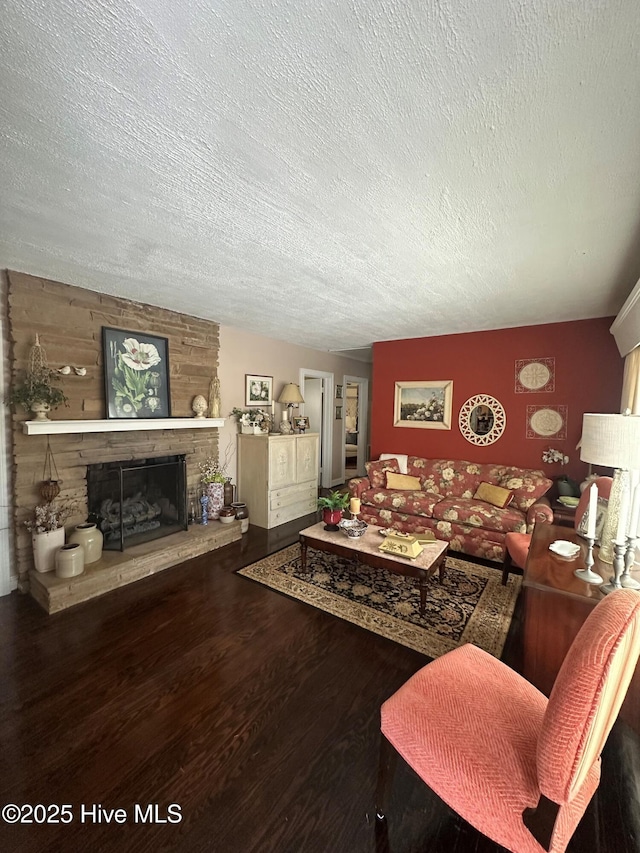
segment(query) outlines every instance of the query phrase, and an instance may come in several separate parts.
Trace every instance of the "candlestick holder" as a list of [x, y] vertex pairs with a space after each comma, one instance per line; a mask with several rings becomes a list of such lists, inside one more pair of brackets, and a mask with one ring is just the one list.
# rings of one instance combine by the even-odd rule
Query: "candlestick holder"
[[208, 524], [208, 509], [209, 497], [204, 493], [200, 498], [201, 508], [202, 506], [201, 519], [201, 524], [205, 525]]
[[632, 535], [628, 535], [627, 540], [623, 574], [620, 579], [620, 583], [623, 588], [636, 590], [640, 590], [640, 583], [630, 576], [630, 572], [635, 560], [635, 553], [637, 541], [637, 537]]
[[622, 588], [621, 581], [621, 577], [624, 570], [625, 558], [625, 550], [626, 542], [615, 541], [612, 543], [614, 551], [613, 564], [614, 574], [610, 579], [608, 583], [604, 584], [601, 588], [604, 593], [609, 593]]
[[586, 537], [588, 545], [587, 552], [585, 559], [585, 569], [578, 569], [574, 571], [574, 575], [580, 579], [590, 584], [595, 585], [603, 584], [603, 578], [598, 574], [592, 570], [595, 561], [593, 555], [593, 550], [595, 539], [590, 537]]
[[360, 513], [358, 511], [357, 513], [350, 510], [350, 513], [352, 520], [357, 521], [360, 519], [358, 518]]

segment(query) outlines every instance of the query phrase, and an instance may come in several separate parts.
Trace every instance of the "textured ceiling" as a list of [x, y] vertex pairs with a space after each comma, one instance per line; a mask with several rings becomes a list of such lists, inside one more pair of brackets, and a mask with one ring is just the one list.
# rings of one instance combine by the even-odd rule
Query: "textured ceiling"
[[320, 349], [364, 347], [374, 341], [616, 314], [640, 274], [640, 58], [640, 4], [635, 0], [504, 0], [44, 0], [3, 0], [2, 11], [0, 130], [0, 265], [193, 314]]

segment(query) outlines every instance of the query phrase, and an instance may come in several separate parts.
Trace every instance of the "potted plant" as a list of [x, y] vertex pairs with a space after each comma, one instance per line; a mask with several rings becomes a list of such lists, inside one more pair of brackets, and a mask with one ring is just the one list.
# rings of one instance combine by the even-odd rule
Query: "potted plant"
[[34, 507], [33, 516], [24, 522], [27, 529], [31, 532], [35, 567], [37, 572], [44, 573], [55, 569], [55, 552], [65, 544], [65, 530], [63, 524], [71, 513], [71, 508], [63, 506], [57, 507], [50, 503], [45, 505], [38, 505]]
[[260, 409], [244, 409], [234, 408], [230, 414], [236, 417], [241, 428], [242, 434], [261, 434], [268, 431], [269, 425], [269, 420], [267, 414]]
[[21, 405], [28, 411], [32, 412], [36, 420], [48, 420], [47, 416], [48, 412], [67, 402], [67, 398], [61, 389], [53, 385], [60, 377], [47, 368], [34, 373], [27, 372], [23, 381], [13, 386], [8, 396], [8, 402]]
[[325, 523], [325, 530], [338, 531], [338, 524], [342, 518], [342, 514], [349, 504], [350, 497], [349, 493], [343, 493], [337, 490], [333, 490], [326, 496], [319, 497], [317, 502], [318, 508], [323, 510], [323, 520]]

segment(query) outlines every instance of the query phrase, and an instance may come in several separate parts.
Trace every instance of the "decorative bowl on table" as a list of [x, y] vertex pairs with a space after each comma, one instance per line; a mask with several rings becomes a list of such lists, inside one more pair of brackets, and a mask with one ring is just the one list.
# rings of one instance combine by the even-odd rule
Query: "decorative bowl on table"
[[368, 527], [367, 523], [356, 518], [342, 518], [337, 527], [350, 538], [359, 538], [364, 534]]
[[558, 497], [558, 502], [566, 507], [573, 508], [577, 507], [580, 499], [576, 497], [568, 496], [564, 496], [562, 495]]
[[578, 556], [581, 550], [579, 545], [567, 540], [556, 540], [549, 545], [549, 550], [558, 556], [568, 559], [573, 559]]

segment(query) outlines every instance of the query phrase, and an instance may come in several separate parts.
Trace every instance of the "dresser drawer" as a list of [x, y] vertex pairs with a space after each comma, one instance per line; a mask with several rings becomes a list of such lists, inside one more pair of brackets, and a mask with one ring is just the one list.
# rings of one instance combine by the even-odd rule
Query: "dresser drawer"
[[279, 509], [297, 504], [303, 503], [307, 504], [309, 500], [313, 500], [317, 499], [317, 487], [315, 482], [307, 482], [307, 483], [274, 490], [269, 493], [269, 505], [271, 510]]
[[268, 526], [270, 528], [284, 523], [314, 512], [317, 507], [317, 497], [314, 489], [314, 495], [305, 500], [303, 499], [291, 505], [275, 509], [270, 510]]

